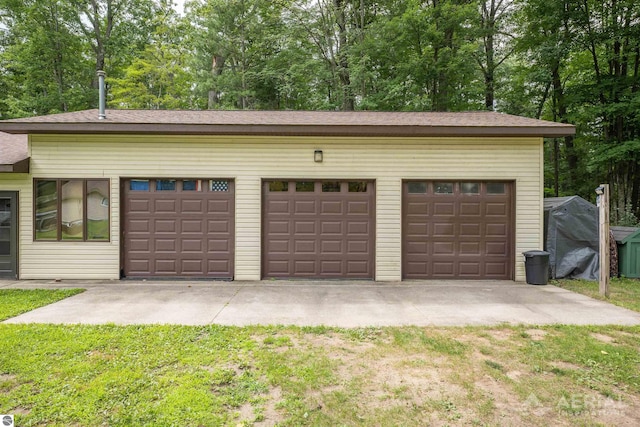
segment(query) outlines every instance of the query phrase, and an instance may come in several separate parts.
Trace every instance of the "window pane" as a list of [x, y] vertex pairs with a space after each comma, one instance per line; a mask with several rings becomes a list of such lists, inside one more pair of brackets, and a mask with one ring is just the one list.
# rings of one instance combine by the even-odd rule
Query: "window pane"
[[10, 255], [11, 249], [11, 203], [11, 198], [2, 198], [0, 201], [0, 255]]
[[427, 192], [427, 183], [425, 182], [409, 182], [407, 183], [408, 187], [408, 193], [413, 194], [423, 194]]
[[348, 191], [351, 192], [366, 192], [367, 190], [367, 182], [362, 181], [364, 182], [349, 182], [348, 185]]
[[35, 240], [57, 240], [57, 235], [58, 210], [57, 205], [57, 182], [54, 180], [36, 180], [35, 189], [36, 204], [35, 219]]
[[130, 190], [133, 191], [149, 191], [149, 181], [147, 180], [131, 180], [130, 183]]
[[156, 191], [175, 191], [176, 187], [176, 180], [156, 180]]
[[71, 181], [63, 180], [61, 183], [61, 220], [62, 240], [83, 240], [83, 182], [77, 180]]
[[213, 192], [228, 192], [229, 190], [229, 181], [225, 180], [211, 180], [210, 183], [210, 190]]
[[487, 194], [505, 194], [506, 192], [506, 188], [504, 183], [487, 183]]
[[314, 192], [315, 183], [310, 181], [300, 181], [296, 182], [296, 192]]
[[322, 192], [340, 192], [341, 190], [340, 185], [341, 183], [337, 181], [333, 182], [323, 182], [322, 185]]
[[201, 191], [201, 181], [199, 180], [183, 180], [182, 185], [182, 190], [185, 191]]
[[461, 192], [464, 194], [479, 194], [479, 190], [480, 188], [479, 183], [461, 183]]
[[436, 182], [435, 184], [434, 182], [434, 192], [437, 194], [453, 194], [453, 183], [440, 182]]
[[272, 192], [284, 192], [288, 191], [288, 182], [286, 181], [273, 181], [269, 182], [269, 191]]
[[109, 240], [109, 180], [87, 180], [87, 193], [86, 197], [87, 211], [87, 240], [92, 240], [105, 241]]

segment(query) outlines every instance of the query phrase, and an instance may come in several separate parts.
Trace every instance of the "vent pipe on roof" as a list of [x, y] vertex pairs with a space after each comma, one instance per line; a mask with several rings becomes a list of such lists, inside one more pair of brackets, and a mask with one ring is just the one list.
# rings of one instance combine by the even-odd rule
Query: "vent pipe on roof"
[[106, 73], [100, 69], [97, 73], [99, 81], [98, 86], [99, 84], [99, 119], [102, 120], [106, 119], [106, 102], [105, 83], [105, 79]]

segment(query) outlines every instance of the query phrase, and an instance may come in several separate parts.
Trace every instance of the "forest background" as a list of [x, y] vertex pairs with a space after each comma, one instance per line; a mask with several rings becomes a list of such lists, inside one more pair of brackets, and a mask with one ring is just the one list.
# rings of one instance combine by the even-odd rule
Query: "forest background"
[[579, 195], [593, 202], [594, 188], [602, 182], [610, 183], [612, 191], [612, 224], [637, 225], [640, 211], [640, 5], [637, 0], [187, 0], [178, 5], [169, 0], [0, 0], [0, 119], [5, 119], [97, 108], [97, 70], [105, 70], [108, 76], [108, 107], [128, 109], [208, 109], [442, 111], [491, 110], [577, 125], [577, 135], [545, 141], [545, 196]]

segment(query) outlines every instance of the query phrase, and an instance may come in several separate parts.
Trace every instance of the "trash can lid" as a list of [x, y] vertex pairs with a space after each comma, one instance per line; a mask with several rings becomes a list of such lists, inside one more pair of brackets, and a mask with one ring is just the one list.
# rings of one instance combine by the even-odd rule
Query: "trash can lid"
[[523, 252], [523, 255], [526, 257], [547, 256], [551, 254], [550, 253], [546, 251], [540, 250], [530, 250], [532, 251], [527, 251]]

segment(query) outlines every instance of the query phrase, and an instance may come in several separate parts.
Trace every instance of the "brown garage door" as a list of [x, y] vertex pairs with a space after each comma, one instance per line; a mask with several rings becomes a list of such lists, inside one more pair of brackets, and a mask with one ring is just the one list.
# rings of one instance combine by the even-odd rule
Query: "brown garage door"
[[123, 265], [124, 275], [128, 277], [144, 277], [233, 278], [234, 240], [234, 184], [232, 180], [218, 179], [131, 179], [124, 182], [123, 196], [124, 208], [123, 226], [124, 236]]
[[403, 279], [513, 279], [513, 259], [513, 185], [509, 182], [412, 181], [403, 183]]
[[290, 278], [294, 277], [317, 278], [355, 278], [372, 279], [374, 275], [374, 202], [375, 198], [374, 183], [363, 181], [264, 181], [263, 186], [263, 276], [267, 278]]

